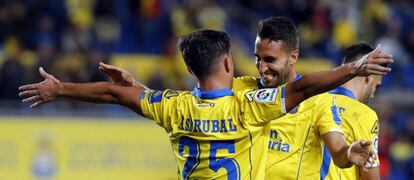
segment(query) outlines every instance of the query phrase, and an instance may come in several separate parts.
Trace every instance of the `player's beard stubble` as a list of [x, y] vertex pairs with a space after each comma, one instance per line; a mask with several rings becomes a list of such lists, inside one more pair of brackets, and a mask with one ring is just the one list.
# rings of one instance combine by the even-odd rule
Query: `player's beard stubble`
[[289, 61], [290, 60], [286, 59], [284, 64], [283, 67], [278, 69], [273, 67], [269, 67], [264, 73], [261, 73], [261, 77], [264, 82], [264, 86], [269, 88], [270, 87], [275, 87], [280, 86], [284, 84], [288, 83], [289, 77], [291, 71], [291, 67], [289, 65]]

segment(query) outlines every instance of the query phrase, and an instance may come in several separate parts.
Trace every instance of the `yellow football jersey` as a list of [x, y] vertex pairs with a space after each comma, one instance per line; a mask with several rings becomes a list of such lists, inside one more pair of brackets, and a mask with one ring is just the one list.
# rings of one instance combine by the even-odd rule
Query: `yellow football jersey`
[[[266, 179], [320, 179], [320, 170], [323, 158], [323, 142], [320, 135], [330, 132], [336, 132], [343, 133], [339, 125], [340, 122], [332, 96], [326, 93], [309, 98], [299, 105], [299, 106], [284, 116], [274, 121], [271, 121], [271, 129], [266, 133], [270, 138], [268, 144], [268, 153], [266, 175]], [[249, 77], [241, 77], [234, 80], [233, 90], [237, 90], [255, 88], [262, 88], [261, 83], [259, 78]], [[301, 78], [297, 75], [296, 79]]]
[[[375, 112], [370, 108], [364, 104], [356, 100], [355, 101], [355, 97], [351, 91], [342, 87], [339, 87], [329, 93], [335, 97], [337, 106], [338, 106], [341, 117], [342, 123], [342, 128], [348, 145], [357, 140], [371, 140], [373, 144], [372, 147], [374, 153], [378, 158], [378, 146], [379, 124], [378, 118]], [[344, 179], [348, 180], [355, 179], [360, 179], [360, 174], [359, 169], [355, 166], [345, 169], [341, 169], [335, 166], [330, 158], [329, 152], [326, 152], [324, 157], [328, 157], [327, 158], [322, 168], [326, 177], [325, 179]], [[379, 160], [377, 159], [374, 163], [376, 167], [379, 167]]]
[[152, 119], [168, 133], [172, 148], [177, 163], [179, 178], [184, 179], [264, 179], [265, 168], [266, 150], [268, 137], [263, 130], [270, 127], [268, 122], [284, 114], [284, 86], [277, 88], [256, 90], [234, 91], [227, 89], [222, 89], [210, 91], [205, 91], [195, 88], [193, 92], [168, 90], [160, 91], [148, 90], [141, 95], [141, 108], [146, 117]]

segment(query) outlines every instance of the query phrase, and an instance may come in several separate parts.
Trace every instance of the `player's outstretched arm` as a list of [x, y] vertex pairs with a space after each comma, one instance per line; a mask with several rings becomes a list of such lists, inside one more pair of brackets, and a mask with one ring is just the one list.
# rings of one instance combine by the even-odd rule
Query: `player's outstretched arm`
[[61, 82], [52, 75], [44, 71], [43, 68], [39, 68], [39, 72], [45, 80], [39, 83], [30, 84], [19, 87], [19, 96], [24, 97], [23, 102], [31, 103], [31, 107], [35, 107], [53, 100], [57, 97], [62, 97], [96, 103], [106, 103], [119, 104], [127, 107], [139, 114], [142, 114], [140, 107], [140, 94], [146, 89], [140, 86], [129, 87], [117, 85], [113, 83], [104, 82], [90, 83], [65, 83]]
[[357, 76], [380, 75], [384, 75], [392, 70], [390, 68], [384, 66], [393, 62], [392, 54], [382, 53], [379, 45], [377, 48], [363, 57], [355, 63], [346, 64], [331, 70], [318, 72], [303, 76], [300, 80], [287, 84], [285, 90], [285, 95], [286, 101], [285, 103], [287, 112], [296, 107], [299, 103], [308, 98], [315, 95], [331, 90]]
[[338, 167], [343, 168], [347, 168], [355, 165], [364, 170], [362, 171], [367, 171], [367, 167], [365, 167], [366, 163], [367, 163], [369, 158], [373, 155], [372, 151], [370, 149], [371, 141], [355, 141], [349, 146], [346, 142], [342, 134], [337, 132], [330, 132], [322, 135], [323, 140], [328, 149], [331, 154], [333, 161]]

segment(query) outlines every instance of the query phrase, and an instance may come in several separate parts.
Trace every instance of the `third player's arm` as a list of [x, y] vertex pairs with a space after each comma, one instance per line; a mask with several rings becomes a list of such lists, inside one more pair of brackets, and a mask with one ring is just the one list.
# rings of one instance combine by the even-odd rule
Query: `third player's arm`
[[349, 146], [346, 142], [342, 134], [338, 132], [330, 132], [323, 135], [322, 134], [322, 138], [330, 153], [331, 153], [332, 159], [337, 166], [341, 168], [345, 168], [353, 166], [351, 165], [353, 164], [349, 162], [347, 156], [347, 151], [349, 147]]
[[368, 169], [368, 171], [364, 172], [366, 171], [360, 171], [361, 177], [362, 180], [379, 180], [380, 178], [379, 171], [379, 167], [375, 167], [375, 168]]
[[335, 132], [331, 132], [323, 135], [322, 134], [322, 138], [329, 151], [331, 154], [333, 161], [335, 165], [341, 168], [347, 168], [353, 166], [351, 165], [356, 165], [364, 171], [367, 169], [364, 166], [372, 152], [370, 150], [371, 141], [355, 141], [349, 146], [341, 133]]

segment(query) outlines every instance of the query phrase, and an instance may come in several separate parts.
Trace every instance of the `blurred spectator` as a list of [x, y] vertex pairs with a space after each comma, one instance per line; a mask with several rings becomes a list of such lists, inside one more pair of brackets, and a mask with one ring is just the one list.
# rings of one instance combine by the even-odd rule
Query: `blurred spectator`
[[105, 81], [107, 78], [104, 74], [100, 72], [98, 68], [99, 66], [99, 62], [105, 62], [106, 64], [107, 58], [104, 51], [98, 49], [94, 49], [96, 50], [92, 50], [87, 53], [86, 61], [87, 61], [85, 66], [86, 66], [84, 73], [84, 75], [81, 81], [82, 82], [96, 82]]
[[87, 50], [89, 46], [91, 43], [91, 34], [89, 30], [88, 32], [88, 29], [82, 27], [82, 26], [75, 24], [71, 24], [64, 30], [62, 40], [62, 45], [63, 51], [67, 52], [68, 53], [79, 50], [83, 50], [83, 51]]
[[41, 43], [43, 44], [39, 44], [36, 50], [35, 55], [35, 64], [26, 68], [30, 70], [27, 73], [28, 76], [27, 79], [28, 82], [35, 82], [42, 81], [43, 79], [38, 72], [38, 68], [41, 67], [48, 70], [51, 69], [51, 68], [56, 61], [58, 55], [56, 49], [52, 44], [46, 43]]
[[0, 42], [2, 46], [6, 38], [10, 35], [11, 27], [9, 11], [7, 9], [4, 2], [2, 3], [0, 3]]
[[26, 70], [21, 61], [21, 50], [19, 45], [16, 39], [10, 39], [6, 41], [5, 47], [7, 56], [7, 59], [1, 67], [0, 70], [0, 99], [15, 100], [20, 99], [17, 92], [19, 86], [25, 83], [25, 78], [26, 78], [24, 73]]
[[93, 9], [93, 13], [96, 20], [95, 21], [93, 27], [93, 31], [95, 42], [94, 46], [111, 52], [115, 45], [120, 39], [120, 24], [116, 15], [116, 5], [115, 1], [109, 0], [101, 0], [95, 2]]

